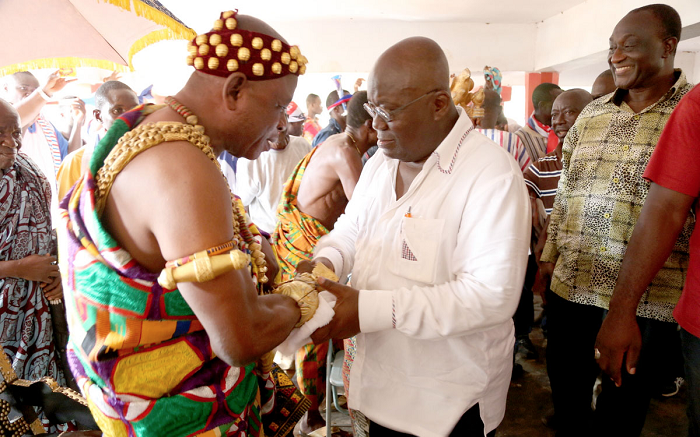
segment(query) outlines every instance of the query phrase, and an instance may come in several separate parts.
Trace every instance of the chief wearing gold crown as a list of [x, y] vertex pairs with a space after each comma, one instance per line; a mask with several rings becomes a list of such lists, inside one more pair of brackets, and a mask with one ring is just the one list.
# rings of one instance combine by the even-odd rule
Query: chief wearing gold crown
[[[211, 32], [197, 36], [190, 44], [188, 62], [196, 68], [185, 87], [162, 106], [140, 106], [120, 117], [94, 151], [88, 171], [62, 204], [69, 258], [66, 303], [71, 334], [69, 350], [72, 369], [98, 424], [106, 436], [249, 435], [285, 435], [305, 409], [305, 400], [281, 374], [271, 378], [270, 353], [295, 328], [312, 318], [318, 301], [314, 287], [290, 283], [278, 293], [264, 294], [263, 287], [277, 272], [273, 259], [221, 174], [215, 157], [225, 150], [236, 156], [254, 159], [276, 139], [286, 123], [284, 115], [296, 87], [297, 77], [305, 71], [306, 58], [263, 21], [231, 11], [222, 13]], [[269, 421], [267, 412], [279, 410], [281, 399], [273, 396], [274, 383], [285, 385], [284, 415]]]

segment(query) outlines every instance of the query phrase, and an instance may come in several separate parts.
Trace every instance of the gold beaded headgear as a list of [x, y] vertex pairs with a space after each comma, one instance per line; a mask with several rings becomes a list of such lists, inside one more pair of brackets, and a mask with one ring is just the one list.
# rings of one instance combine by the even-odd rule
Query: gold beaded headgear
[[231, 73], [238, 72], [244, 73], [249, 80], [265, 80], [278, 78], [290, 74], [303, 75], [308, 61], [300, 52], [298, 46], [290, 46], [279, 39], [261, 33], [238, 29], [236, 17], [238, 10], [221, 13], [220, 18], [215, 21], [212, 32], [199, 35], [188, 44], [189, 55], [187, 59], [188, 65], [193, 65], [197, 71], [222, 77], [228, 77]]

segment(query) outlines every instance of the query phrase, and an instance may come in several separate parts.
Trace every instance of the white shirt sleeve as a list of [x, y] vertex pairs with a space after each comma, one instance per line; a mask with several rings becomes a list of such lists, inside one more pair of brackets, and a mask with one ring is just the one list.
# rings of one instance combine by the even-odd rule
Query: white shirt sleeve
[[[483, 184], [478, 189], [472, 191], [463, 211], [451, 268], [454, 278], [444, 284], [395, 289], [388, 293], [381, 290], [360, 290], [359, 309], [360, 328], [363, 333], [395, 328], [411, 337], [425, 339], [456, 336], [487, 330], [505, 322], [512, 317], [518, 304], [525, 274], [530, 236], [530, 221], [528, 213], [528, 197], [521, 175], [508, 174]], [[342, 246], [348, 242], [333, 241], [334, 245]]]

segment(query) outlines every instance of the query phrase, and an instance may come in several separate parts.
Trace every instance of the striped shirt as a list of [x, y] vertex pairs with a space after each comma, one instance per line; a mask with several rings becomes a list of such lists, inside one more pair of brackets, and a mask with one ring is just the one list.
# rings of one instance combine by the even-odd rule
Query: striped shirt
[[524, 173], [525, 182], [531, 195], [542, 200], [547, 216], [551, 214], [557, 189], [563, 166], [555, 151], [551, 152], [530, 165]]
[[524, 172], [530, 164], [531, 160], [520, 138], [514, 134], [504, 131], [496, 129], [476, 129], [481, 133], [499, 145], [514, 157], [514, 159], [518, 162], [520, 169]]

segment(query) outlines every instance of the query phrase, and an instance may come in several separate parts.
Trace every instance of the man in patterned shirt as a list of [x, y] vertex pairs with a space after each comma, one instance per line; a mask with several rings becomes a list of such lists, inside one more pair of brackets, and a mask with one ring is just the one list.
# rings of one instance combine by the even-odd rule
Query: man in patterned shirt
[[541, 256], [543, 277], [553, 272], [550, 290], [547, 296], [549, 330], [547, 362], [557, 423], [561, 424], [558, 435], [640, 435], [643, 426], [653, 385], [649, 381], [663, 367], [665, 355], [660, 353], [667, 338], [677, 334], [672, 312], [681, 294], [688, 262], [688, 242], [691, 230], [686, 224], [673, 252], [646, 291], [637, 308], [638, 323], [642, 334], [641, 356], [634, 375], [625, 374], [619, 387], [605, 377], [594, 416], [590, 408], [592, 389], [598, 370], [594, 357], [594, 344], [612, 294], [629, 239], [646, 198], [650, 184], [642, 175], [667, 120], [680, 99], [692, 88], [681, 71], [672, 68], [681, 30], [680, 18], [674, 9], [665, 5], [650, 5], [633, 10], [618, 23], [611, 36], [608, 60], [615, 77], [617, 91], [588, 105], [568, 133], [563, 146], [563, 171], [548, 230], [548, 240]]

